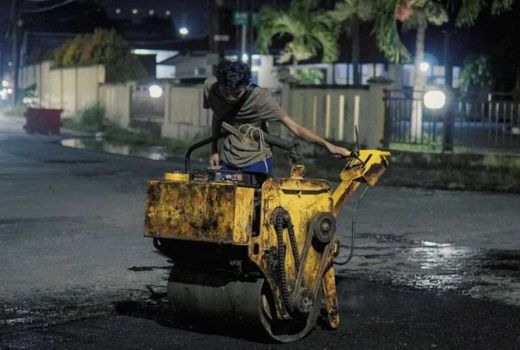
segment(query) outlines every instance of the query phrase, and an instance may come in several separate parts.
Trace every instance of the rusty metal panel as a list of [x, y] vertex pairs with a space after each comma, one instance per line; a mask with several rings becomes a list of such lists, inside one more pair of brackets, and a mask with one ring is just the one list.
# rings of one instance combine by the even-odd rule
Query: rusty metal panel
[[[282, 307], [279, 287], [277, 281], [277, 277], [271, 266], [273, 262], [267, 253], [277, 246], [277, 236], [271, 221], [272, 212], [278, 207], [283, 207], [289, 212], [293, 224], [300, 255], [308, 234], [308, 225], [311, 219], [319, 212], [332, 212], [333, 206], [333, 201], [329, 183], [324, 180], [290, 179], [267, 179], [262, 186], [262, 207], [260, 235], [251, 239], [249, 246], [249, 256], [257, 265], [261, 269], [272, 288], [275, 295], [275, 300], [278, 316], [281, 317], [281, 311]], [[310, 248], [304, 269], [303, 289], [309, 288], [317, 278], [318, 268], [321, 257], [321, 253]], [[296, 266], [291, 254], [286, 254], [285, 261], [286, 276], [288, 285], [293, 285], [296, 277]], [[287, 247], [291, 246], [286, 234], [283, 241]]]
[[247, 244], [251, 235], [253, 218], [254, 198], [254, 189], [252, 188], [236, 187], [236, 200], [234, 220], [233, 239], [236, 242]]
[[[249, 195], [246, 190], [237, 190], [237, 185], [230, 183], [211, 183], [156, 181], [148, 181], [148, 198], [145, 221], [145, 236], [212, 242], [216, 243], [247, 244], [248, 234], [251, 230], [250, 223], [252, 219], [246, 220], [248, 211], [252, 213], [252, 200], [243, 203], [240, 197]], [[236, 225], [236, 219], [242, 220], [242, 225]]]

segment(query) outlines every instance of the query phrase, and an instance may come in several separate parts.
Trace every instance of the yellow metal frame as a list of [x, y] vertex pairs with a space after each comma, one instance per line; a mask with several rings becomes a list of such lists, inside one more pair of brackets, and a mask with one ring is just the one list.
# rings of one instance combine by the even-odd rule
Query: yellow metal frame
[[[363, 182], [369, 186], [375, 186], [388, 165], [389, 152], [374, 150], [361, 150], [355, 157], [351, 156], [340, 174], [341, 182], [333, 192], [328, 182], [324, 180], [304, 179], [304, 167], [300, 165], [293, 167], [290, 178], [282, 179], [269, 178], [262, 184], [261, 197], [260, 231], [253, 236], [252, 227], [254, 211], [254, 189], [240, 186], [231, 182], [203, 182], [189, 181], [189, 174], [181, 173], [165, 173], [165, 181], [148, 181], [148, 198], [145, 223], [145, 236], [229, 244], [248, 247], [248, 256], [261, 270], [272, 289], [275, 299], [276, 313], [279, 319], [291, 317], [283, 307], [280, 287], [272, 268], [273, 260], [273, 250], [277, 245], [277, 236], [272, 220], [273, 213], [278, 206], [284, 208], [290, 215], [294, 228], [299, 254], [306, 255], [301, 286], [304, 294], [312, 293], [313, 287], [319, 282], [323, 289], [330, 326], [336, 328], [339, 324], [338, 302], [332, 260], [339, 252], [339, 235], [335, 235], [331, 242], [322, 250], [311, 248], [304, 252], [305, 243], [312, 234], [309, 230], [309, 224], [314, 216], [320, 213], [328, 213], [337, 216], [345, 204]], [[285, 254], [287, 285], [293, 285], [297, 275], [295, 262], [291, 254]], [[284, 234], [284, 246], [289, 247], [291, 242]]]

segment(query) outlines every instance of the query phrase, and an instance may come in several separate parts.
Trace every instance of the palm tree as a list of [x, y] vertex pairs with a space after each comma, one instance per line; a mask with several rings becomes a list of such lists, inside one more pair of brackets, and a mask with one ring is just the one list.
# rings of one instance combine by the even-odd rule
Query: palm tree
[[335, 20], [345, 24], [345, 31], [351, 38], [351, 50], [353, 70], [354, 85], [357, 86], [361, 85], [361, 79], [359, 67], [360, 49], [359, 33], [360, 29], [360, 22], [364, 22], [372, 20], [374, 15], [374, 0], [342, 0], [336, 4], [334, 10], [329, 12], [330, 16]]
[[292, 61], [295, 67], [299, 61], [306, 60], [318, 56], [321, 52], [321, 61], [331, 63], [336, 60], [338, 55], [336, 42], [337, 38], [337, 25], [325, 11], [317, 9], [318, 0], [293, 0], [288, 9], [284, 10], [268, 7], [264, 7], [260, 10], [259, 17], [259, 29], [257, 41], [257, 47], [261, 53], [268, 53], [273, 39], [278, 38], [287, 41], [279, 59], [280, 63], [286, 63]]
[[460, 27], [465, 26], [469, 26], [473, 25], [476, 19], [479, 15], [486, 7], [491, 6], [491, 15], [499, 15], [512, 9], [512, 7], [515, 0], [492, 0], [491, 3], [487, 0], [467, 0], [462, 2], [457, 14], [455, 24]]
[[[435, 0], [375, 0], [377, 10], [379, 14], [375, 19], [375, 30], [379, 47], [391, 61], [396, 62], [406, 61], [410, 56], [399, 37], [395, 19], [402, 21], [405, 27], [417, 28], [415, 55], [414, 95], [425, 88], [424, 74], [420, 69], [420, 65], [424, 59], [424, 50], [425, 34], [428, 24], [441, 25], [448, 21], [447, 8], [455, 8], [454, 0], [441, 1]], [[494, 0], [490, 2], [486, 0], [462, 0], [458, 9], [455, 22], [456, 26], [472, 25], [482, 10], [487, 6], [491, 6], [491, 14], [496, 15], [511, 9], [514, 0]], [[412, 138], [417, 139], [421, 137], [422, 111], [422, 104], [417, 102], [412, 111]]]
[[455, 9], [456, 16], [455, 25], [460, 27], [473, 25], [477, 17], [486, 7], [490, 6], [492, 15], [497, 15], [510, 10], [515, 0], [464, 0], [460, 1], [448, 0], [374, 0], [375, 11], [378, 15], [374, 16], [375, 26], [375, 31], [379, 47], [391, 62], [405, 62], [409, 60], [410, 56], [408, 51], [401, 42], [397, 28], [396, 20], [403, 22], [405, 27], [417, 29], [415, 57], [416, 75], [414, 81], [414, 89], [421, 88], [424, 83], [418, 65], [423, 61], [425, 34], [428, 24], [441, 25], [448, 21], [447, 9]]

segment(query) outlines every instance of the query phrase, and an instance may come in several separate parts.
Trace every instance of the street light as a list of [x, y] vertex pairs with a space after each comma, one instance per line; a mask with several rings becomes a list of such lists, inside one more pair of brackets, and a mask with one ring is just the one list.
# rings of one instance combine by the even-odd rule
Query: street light
[[246, 53], [242, 54], [242, 61], [245, 63], [247, 63], [249, 59], [248, 55], [249, 54]]
[[438, 110], [436, 109], [441, 109], [445, 106], [446, 102], [446, 96], [444, 92], [440, 90], [430, 90], [425, 93], [423, 99], [425, 106], [429, 109]]
[[149, 93], [150, 97], [155, 98], [159, 98], [162, 96], [163, 92], [163, 90], [161, 86], [157, 85], [151, 85], [149, 88]]
[[184, 26], [179, 29], [179, 34], [183, 36], [185, 36], [189, 34], [189, 31], [187, 27]]
[[428, 72], [430, 69], [430, 64], [427, 62], [422, 62], [419, 67], [422, 72]]

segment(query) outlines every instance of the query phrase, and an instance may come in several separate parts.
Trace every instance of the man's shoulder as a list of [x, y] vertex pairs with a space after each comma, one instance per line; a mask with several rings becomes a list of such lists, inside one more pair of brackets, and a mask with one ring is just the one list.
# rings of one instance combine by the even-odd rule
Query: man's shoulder
[[208, 77], [204, 82], [204, 88], [209, 90], [213, 84], [215, 84], [217, 81], [216, 77], [212, 76], [210, 77]]
[[272, 95], [270, 90], [260, 87], [255, 85], [253, 90], [251, 93], [251, 95], [254, 99], [260, 101], [258, 102], [262, 102], [266, 100], [272, 99]]

